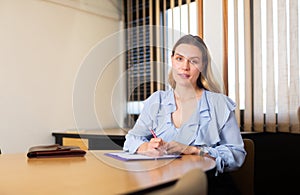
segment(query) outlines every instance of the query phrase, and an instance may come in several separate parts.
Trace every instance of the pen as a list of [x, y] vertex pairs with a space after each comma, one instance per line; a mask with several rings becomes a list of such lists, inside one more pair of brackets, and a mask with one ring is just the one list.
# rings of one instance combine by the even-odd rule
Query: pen
[[[156, 138], [157, 138], [157, 137], [153, 129], [150, 129], [150, 131], [153, 137]], [[156, 158], [155, 159], [156, 161]]]
[[157, 137], [155, 133], [151, 128], [150, 131], [154, 138], [158, 138]]
[[[157, 136], [152, 128], [151, 130], [150, 128], [150, 131], [154, 138], [157, 138]], [[163, 152], [165, 155], [168, 154], [164, 147], [163, 148]]]

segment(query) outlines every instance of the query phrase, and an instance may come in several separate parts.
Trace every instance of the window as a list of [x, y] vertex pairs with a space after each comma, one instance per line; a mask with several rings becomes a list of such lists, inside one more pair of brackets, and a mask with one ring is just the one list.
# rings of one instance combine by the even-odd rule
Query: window
[[[126, 59], [127, 81], [127, 111], [128, 115], [126, 122], [129, 127], [133, 126], [143, 106], [142, 102], [154, 92], [158, 90], [167, 88], [168, 67], [171, 48], [170, 48], [179, 36], [183, 33], [196, 33], [196, 25], [190, 25], [190, 18], [196, 19], [196, 4], [190, 1], [178, 0], [180, 1], [170, 0], [172, 1], [165, 0], [161, 1], [155, 0], [129, 0], [124, 1], [125, 27], [127, 30], [126, 48], [127, 47]], [[187, 31], [182, 31], [182, 29], [187, 29]]]
[[[296, 113], [300, 106], [300, 84], [299, 52], [300, 39], [299, 30], [300, 20], [299, 16], [300, 6], [297, 0], [280, 0], [276, 1], [268, 0], [253, 1], [249, 0], [222, 0], [223, 12], [224, 38], [228, 52], [224, 51], [226, 65], [224, 65], [225, 72], [224, 77], [228, 87], [228, 94], [237, 104], [236, 115], [239, 123], [244, 131], [300, 132], [299, 121]], [[201, 0], [192, 1], [184, 0], [126, 0], [124, 5], [126, 29], [133, 29], [128, 32], [127, 40], [128, 100], [128, 125], [132, 126], [142, 107], [142, 101], [155, 91], [160, 89], [164, 89], [168, 87], [167, 81], [169, 58], [172, 46], [179, 37], [186, 33], [197, 34], [202, 34], [202, 13], [198, 12], [203, 5]]]
[[228, 43], [229, 47], [228, 52], [228, 60], [229, 86], [234, 86], [234, 88], [229, 88], [229, 95], [237, 102], [239, 110], [244, 110], [242, 118], [245, 124], [241, 124], [245, 131], [294, 132], [299, 132], [299, 122], [297, 116], [297, 110], [300, 104], [299, 85], [300, 87], [299, 50], [299, 5], [297, 0], [282, 0], [274, 1], [270, 0], [252, 1], [246, 0], [242, 1], [228, 0]]

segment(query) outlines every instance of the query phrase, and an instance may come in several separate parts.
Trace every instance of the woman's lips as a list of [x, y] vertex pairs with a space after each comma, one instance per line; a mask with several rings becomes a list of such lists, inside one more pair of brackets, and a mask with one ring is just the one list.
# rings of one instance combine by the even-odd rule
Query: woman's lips
[[181, 73], [183, 74], [177, 74], [182, 78], [187, 79], [191, 76], [188, 74]]

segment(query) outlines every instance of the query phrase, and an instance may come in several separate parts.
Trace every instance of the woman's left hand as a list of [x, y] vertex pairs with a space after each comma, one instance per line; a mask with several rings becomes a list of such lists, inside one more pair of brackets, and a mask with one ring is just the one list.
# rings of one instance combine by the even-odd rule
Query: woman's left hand
[[197, 147], [193, 146], [189, 146], [178, 142], [172, 141], [166, 144], [166, 150], [168, 154], [199, 154], [199, 149]]

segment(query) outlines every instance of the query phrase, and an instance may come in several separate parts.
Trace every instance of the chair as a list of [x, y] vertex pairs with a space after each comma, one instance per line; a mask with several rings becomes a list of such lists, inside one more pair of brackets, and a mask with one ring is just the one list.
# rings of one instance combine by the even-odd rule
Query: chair
[[173, 185], [172, 186], [156, 190], [149, 193], [145, 193], [148, 195], [162, 195], [160, 194], [167, 195], [180, 195], [184, 194], [193, 195], [206, 195], [207, 193], [208, 183], [206, 173], [204, 172], [199, 168], [196, 168], [191, 170], [186, 173]]
[[235, 184], [238, 190], [240, 191], [241, 195], [253, 195], [254, 193], [254, 144], [253, 140], [246, 138], [243, 139], [244, 143], [244, 146], [247, 153], [244, 163], [239, 169], [230, 173]]

